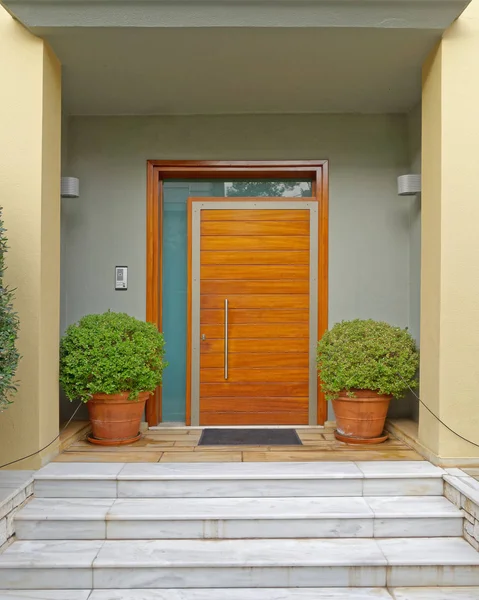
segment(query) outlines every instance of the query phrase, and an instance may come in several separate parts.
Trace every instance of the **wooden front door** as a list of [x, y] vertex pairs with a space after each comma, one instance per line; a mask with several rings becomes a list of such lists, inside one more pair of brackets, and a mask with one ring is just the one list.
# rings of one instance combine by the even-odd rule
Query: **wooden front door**
[[200, 425], [303, 425], [315, 420], [316, 396], [315, 350], [317, 325], [317, 203], [312, 199], [202, 199], [190, 199], [192, 236], [192, 424], [196, 416]]

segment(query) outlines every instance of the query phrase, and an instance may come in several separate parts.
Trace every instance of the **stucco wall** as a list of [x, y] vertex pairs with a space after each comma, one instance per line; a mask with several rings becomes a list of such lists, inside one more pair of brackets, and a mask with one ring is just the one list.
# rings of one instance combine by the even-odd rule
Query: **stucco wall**
[[[410, 326], [410, 272], [409, 249], [410, 223], [409, 206], [397, 196], [397, 176], [410, 169], [406, 116], [305, 115], [283, 116], [161, 117], [73, 117], [69, 120], [68, 139], [68, 173], [80, 178], [81, 198], [63, 201], [64, 279], [64, 326], [73, 322], [85, 314], [109, 309], [125, 311], [139, 318], [145, 318], [145, 265], [146, 159], [277, 159], [330, 159], [330, 323], [356, 317], [382, 319], [401, 326]], [[116, 293], [113, 288], [114, 265], [129, 266], [129, 290]], [[410, 409], [403, 404], [399, 414]]]
[[[15, 403], [0, 415], [0, 465], [37, 451], [53, 440], [58, 432], [58, 358], [59, 308], [60, 206], [59, 202], [61, 78], [58, 60], [43, 41], [29, 33], [0, 6], [0, 63], [1, 83], [0, 106], [0, 204], [4, 209], [4, 219], [9, 241], [6, 282], [17, 290], [14, 305], [20, 320], [18, 348], [22, 356], [17, 375], [19, 383]], [[17, 464], [16, 468], [35, 467], [41, 465], [42, 455]], [[53, 443], [46, 452], [46, 456], [56, 450]]]
[[[423, 184], [422, 231], [423, 237], [422, 260], [422, 306], [421, 337], [422, 343], [421, 394], [424, 402], [450, 429], [441, 424], [425, 409], [421, 408], [419, 430], [420, 441], [441, 457], [479, 457], [479, 414], [477, 402], [479, 352], [479, 248], [477, 230], [479, 219], [477, 160], [479, 153], [479, 121], [476, 117], [479, 98], [477, 75], [479, 67], [479, 2], [475, 0], [444, 36], [443, 41], [429, 59], [423, 71]], [[453, 433], [449, 429], [458, 433], [463, 439]]]

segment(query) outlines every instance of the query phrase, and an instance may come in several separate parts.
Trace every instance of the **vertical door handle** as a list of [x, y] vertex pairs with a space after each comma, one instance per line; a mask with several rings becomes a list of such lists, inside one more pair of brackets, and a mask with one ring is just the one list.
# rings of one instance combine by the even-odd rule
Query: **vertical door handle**
[[225, 299], [224, 304], [224, 379], [227, 380], [228, 378], [228, 299]]

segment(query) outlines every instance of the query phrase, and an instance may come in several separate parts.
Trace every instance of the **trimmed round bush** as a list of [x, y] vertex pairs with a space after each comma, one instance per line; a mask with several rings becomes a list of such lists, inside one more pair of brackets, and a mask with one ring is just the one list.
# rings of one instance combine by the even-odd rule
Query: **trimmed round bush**
[[141, 321], [124, 313], [107, 312], [103, 314], [94, 314], [83, 317], [79, 322], [68, 327], [61, 341], [60, 348], [60, 382], [69, 400], [79, 399], [86, 403], [94, 393], [111, 394], [129, 392], [129, 398], [133, 400], [137, 398], [140, 392], [151, 392], [162, 383], [162, 373], [167, 364], [164, 359], [165, 349], [164, 337], [153, 324]]
[[408, 389], [417, 387], [417, 372], [419, 365], [419, 354], [414, 340], [407, 330], [392, 326], [386, 323], [372, 320], [354, 320], [340, 322], [326, 332], [318, 344], [317, 351], [317, 364], [323, 390], [328, 400], [335, 400], [341, 391], [345, 390], [354, 396], [354, 390], [368, 390], [397, 397], [403, 397]]

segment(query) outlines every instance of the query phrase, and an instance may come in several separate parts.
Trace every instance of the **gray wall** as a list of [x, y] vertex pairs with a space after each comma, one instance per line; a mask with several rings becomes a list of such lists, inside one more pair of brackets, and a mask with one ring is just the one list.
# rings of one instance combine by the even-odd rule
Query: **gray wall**
[[[397, 195], [397, 176], [410, 170], [408, 119], [405, 115], [276, 115], [271, 116], [111, 117], [71, 117], [68, 124], [68, 174], [80, 178], [81, 198], [63, 201], [63, 293], [62, 328], [86, 314], [109, 309], [126, 312], [139, 318], [145, 318], [145, 280], [146, 159], [204, 159], [245, 160], [330, 159], [330, 239], [329, 324], [356, 317], [382, 319], [400, 326], [412, 326], [411, 296], [412, 292], [411, 277], [417, 277], [410, 255], [411, 206]], [[129, 288], [127, 292], [114, 292], [113, 283], [114, 265], [129, 265]]]
[[[410, 224], [409, 268], [410, 274], [410, 298], [409, 302], [410, 312], [409, 321], [410, 331], [419, 344], [420, 340], [420, 294], [421, 272], [421, 194], [408, 198], [403, 198], [409, 206]], [[410, 168], [410, 173], [421, 173], [421, 105], [420, 103], [408, 114], [408, 133]], [[410, 393], [410, 416], [418, 422], [419, 416], [419, 401]]]
[[[420, 337], [420, 280], [421, 258], [421, 196], [405, 197], [404, 200], [409, 207], [410, 221], [410, 325], [411, 333], [419, 343]], [[408, 134], [410, 169], [410, 173], [421, 173], [421, 105], [419, 104], [408, 114]]]

